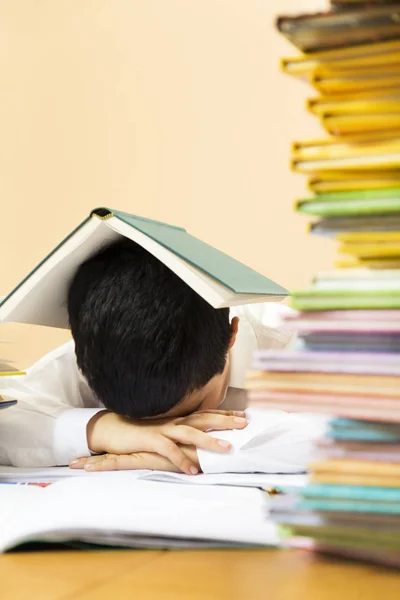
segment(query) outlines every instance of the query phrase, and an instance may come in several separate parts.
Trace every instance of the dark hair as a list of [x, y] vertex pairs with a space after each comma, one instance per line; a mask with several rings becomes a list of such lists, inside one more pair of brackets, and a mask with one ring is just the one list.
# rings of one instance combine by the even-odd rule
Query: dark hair
[[210, 379], [224, 370], [231, 334], [228, 309], [214, 309], [159, 260], [137, 244], [129, 240], [121, 240], [103, 249], [80, 266], [71, 283], [68, 296], [68, 311], [78, 365], [93, 391], [109, 410], [132, 418], [151, 417], [166, 412], [181, 401], [189, 393], [204, 386]]

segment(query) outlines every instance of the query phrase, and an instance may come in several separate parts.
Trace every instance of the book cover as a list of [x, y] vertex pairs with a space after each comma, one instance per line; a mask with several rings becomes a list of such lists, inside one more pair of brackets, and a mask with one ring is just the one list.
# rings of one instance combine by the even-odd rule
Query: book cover
[[286, 289], [222, 252], [192, 236], [184, 229], [111, 209], [100, 208], [95, 210], [51, 252], [22, 281], [0, 304], [0, 321], [10, 321], [68, 328], [68, 318], [66, 304], [69, 283], [80, 264], [105, 246], [122, 238], [127, 238], [139, 244], [163, 263], [215, 308], [234, 305], [282, 299], [289, 294]]

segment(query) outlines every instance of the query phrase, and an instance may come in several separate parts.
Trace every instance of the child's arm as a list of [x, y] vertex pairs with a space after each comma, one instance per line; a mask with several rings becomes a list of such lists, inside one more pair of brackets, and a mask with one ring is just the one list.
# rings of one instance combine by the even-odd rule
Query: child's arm
[[18, 405], [3, 412], [0, 418], [0, 463], [24, 467], [41, 467], [68, 464], [80, 456], [90, 456], [91, 452], [113, 452], [117, 453], [147, 451], [156, 452], [169, 458], [185, 471], [192, 466], [178, 448], [179, 441], [223, 452], [227, 450], [204, 432], [209, 428], [220, 429], [245, 427], [245, 422], [239, 424], [234, 422], [234, 415], [222, 412], [218, 414], [205, 413], [183, 419], [174, 419], [160, 423], [151, 421], [141, 423], [127, 422], [122, 418], [104, 411], [104, 407], [95, 397], [77, 367], [73, 343], [71, 342], [47, 355], [27, 371], [27, 376], [0, 379], [0, 394], [6, 399], [17, 399]]
[[[187, 455], [183, 450], [183, 446], [193, 446], [216, 453], [225, 453], [231, 449], [231, 444], [225, 440], [218, 439], [218, 433], [214, 437], [205, 432], [211, 430], [242, 429], [246, 427], [247, 423], [243, 412], [229, 412], [208, 410], [196, 412], [184, 417], [164, 419], [131, 420], [107, 411], [98, 414], [88, 425], [88, 443], [91, 450], [97, 453], [106, 453], [113, 456], [118, 455], [135, 455], [142, 452], [154, 453], [166, 459], [178, 470], [190, 475], [198, 472], [197, 466], [191, 462]], [[81, 468], [81, 461], [74, 461], [69, 465], [73, 468]]]
[[[155, 453], [151, 452], [138, 452], [130, 454], [104, 454], [96, 456], [82, 458], [77, 461], [70, 467], [76, 469], [83, 469], [94, 472], [104, 471], [137, 470], [152, 470], [172, 472], [181, 472], [179, 468], [166, 458]], [[199, 472], [201, 471], [197, 450], [194, 446], [188, 446], [182, 445], [181, 449], [190, 463], [196, 467]]]
[[18, 466], [31, 467], [51, 466], [67, 464], [72, 457], [89, 453], [86, 438], [86, 424], [99, 410], [99, 404], [91, 394], [89, 388], [77, 369], [73, 343], [69, 342], [41, 359], [27, 371], [26, 377], [0, 377], [0, 394], [6, 399], [14, 399], [18, 401], [17, 405], [3, 412], [0, 419], [0, 463]]
[[[231, 443], [231, 451], [224, 454], [206, 451], [190, 446], [181, 447], [188, 460], [204, 473], [249, 473], [253, 472], [268, 473], [302, 473], [315, 458], [317, 452], [315, 442], [322, 437], [326, 428], [327, 417], [289, 414], [282, 411], [274, 411], [258, 409], [248, 409], [247, 414], [249, 423], [245, 429], [212, 433], [211, 436], [217, 436]], [[175, 472], [180, 471], [171, 461], [155, 453], [145, 452], [137, 452], [123, 455], [115, 453], [81, 459], [75, 462], [74, 468], [96, 471], [126, 470], [133, 469], [146, 469]]]

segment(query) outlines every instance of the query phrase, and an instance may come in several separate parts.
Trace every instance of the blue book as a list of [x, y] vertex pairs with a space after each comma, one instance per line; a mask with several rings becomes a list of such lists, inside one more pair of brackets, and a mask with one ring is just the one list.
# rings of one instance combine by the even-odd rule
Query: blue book
[[337, 418], [330, 421], [327, 436], [333, 439], [342, 440], [367, 441], [389, 443], [396, 443], [400, 442], [400, 425], [391, 423], [371, 422], [341, 418]]
[[385, 442], [400, 443], [400, 434], [389, 432], [370, 431], [366, 430], [342, 431], [328, 430], [327, 437], [335, 440], [358, 441]]
[[366, 486], [311, 483], [304, 488], [300, 492], [303, 498], [343, 499], [350, 500], [374, 501], [387, 502], [400, 502], [400, 488], [391, 488]]
[[297, 508], [301, 510], [324, 511], [339, 511], [369, 513], [379, 513], [400, 515], [400, 503], [388, 503], [376, 501], [343, 500], [339, 499], [324, 499], [320, 498], [316, 499], [308, 499], [303, 499], [298, 503]]

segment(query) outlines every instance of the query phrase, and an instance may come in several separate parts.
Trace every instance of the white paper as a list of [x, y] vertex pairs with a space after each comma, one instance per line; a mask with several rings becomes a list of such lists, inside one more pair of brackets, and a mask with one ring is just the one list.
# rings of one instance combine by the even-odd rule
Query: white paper
[[245, 410], [249, 425], [242, 430], [214, 431], [209, 433], [214, 437], [229, 441], [232, 445], [232, 450], [227, 453], [217, 453], [198, 449], [199, 460], [203, 473], [267, 473], [271, 474], [286, 473], [304, 473], [315, 455], [315, 441], [321, 438], [326, 428], [327, 417], [301, 416], [278, 410], [252, 409]]
[[[65, 478], [98, 477], [114, 477], [122, 472], [99, 472], [89, 473], [84, 470], [71, 469], [68, 467], [53, 467], [33, 468], [4, 466], [0, 466], [0, 482], [16, 482], [23, 483], [30, 482], [51, 483]], [[149, 470], [133, 470], [128, 472], [131, 480], [140, 478], [144, 475], [153, 472]]]
[[158, 471], [154, 471], [141, 476], [141, 480], [148, 480], [164, 482], [189, 484], [196, 485], [220, 485], [242, 487], [270, 488], [284, 489], [286, 490], [299, 489], [305, 486], [310, 478], [305, 474], [278, 474], [242, 473], [234, 474], [230, 473], [202, 474], [193, 477], [183, 474]]
[[126, 477], [114, 477], [111, 486], [109, 478], [102, 476], [64, 479], [46, 488], [23, 486], [0, 486], [0, 551], [4, 551], [24, 542], [43, 540], [79, 540], [95, 538], [106, 543], [123, 536], [128, 546], [135, 547], [135, 536], [148, 539], [149, 545], [160, 546], [159, 537], [165, 538], [164, 546], [168, 548], [168, 540], [178, 540], [183, 539], [196, 545], [196, 540], [240, 544], [279, 545], [276, 527], [268, 518], [268, 496], [260, 490], [219, 486], [191, 486], [133, 480]]

